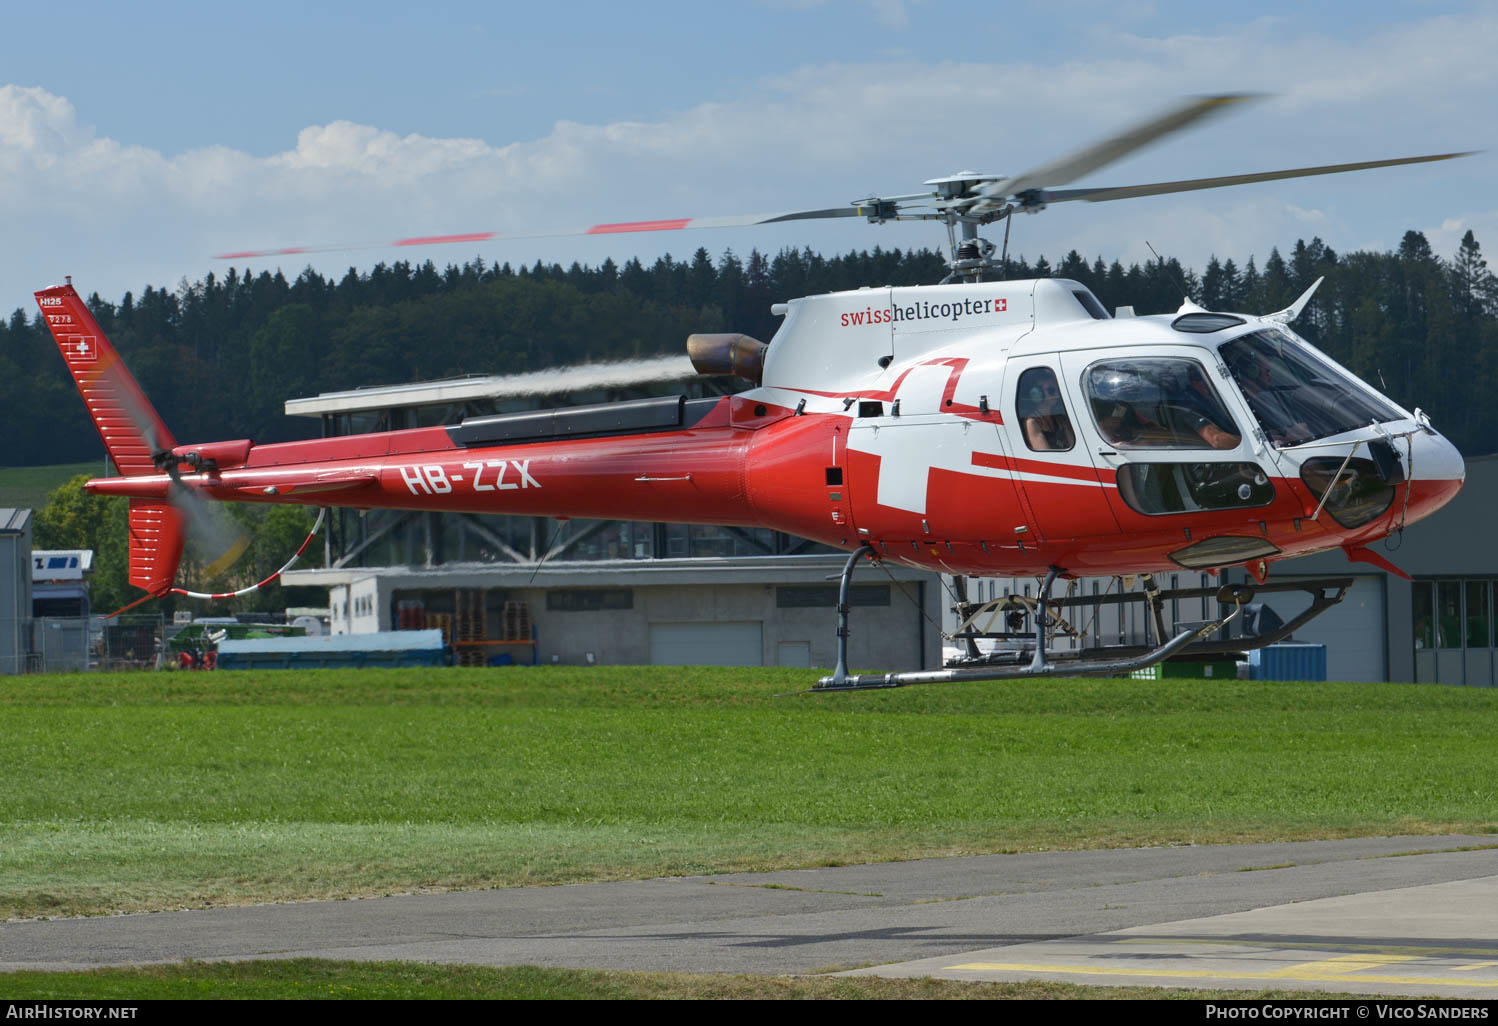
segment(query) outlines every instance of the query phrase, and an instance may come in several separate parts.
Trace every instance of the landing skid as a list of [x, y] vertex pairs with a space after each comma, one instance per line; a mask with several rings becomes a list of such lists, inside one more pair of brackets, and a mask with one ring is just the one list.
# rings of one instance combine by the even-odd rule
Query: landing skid
[[[848, 591], [852, 573], [861, 560], [875, 551], [866, 544], [850, 556], [841, 578], [838, 611], [838, 661], [832, 675], [819, 679], [812, 692], [865, 690], [925, 684], [1061, 676], [1117, 675], [1147, 668], [1174, 656], [1236, 655], [1280, 641], [1343, 598], [1354, 581], [1350, 576], [1250, 586], [1228, 585], [1217, 588], [1160, 589], [1150, 575], [1140, 575], [1143, 591], [1103, 596], [1072, 596], [1051, 600], [1051, 588], [1062, 571], [1052, 566], [1035, 597], [1009, 595], [976, 606], [967, 601], [965, 582], [958, 583], [956, 609], [962, 622], [952, 638], [963, 653], [940, 670], [858, 675], [847, 671]], [[1082, 609], [1142, 602], [1148, 610], [1157, 645], [1102, 646], [1054, 654], [1048, 648], [1057, 638], [1086, 636], [1073, 625], [1067, 613]], [[1310, 594], [1312, 604], [1295, 618], [1273, 630], [1239, 638], [1206, 640], [1234, 620], [1258, 593], [1295, 592]], [[1230, 611], [1218, 619], [1186, 625], [1165, 641], [1164, 603], [1211, 596]], [[984, 654], [977, 646], [978, 639], [1025, 643], [1022, 648]], [[1017, 630], [991, 630], [996, 622], [1008, 626], [1027, 615], [1034, 618], [1034, 634], [1022, 634]]]

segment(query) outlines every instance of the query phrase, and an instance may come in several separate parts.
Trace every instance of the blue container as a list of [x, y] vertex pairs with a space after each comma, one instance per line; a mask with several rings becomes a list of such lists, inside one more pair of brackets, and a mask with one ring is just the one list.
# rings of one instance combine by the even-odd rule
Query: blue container
[[1326, 645], [1320, 644], [1282, 642], [1249, 652], [1252, 680], [1293, 681], [1325, 681], [1327, 676]]
[[237, 640], [226, 639], [218, 645], [217, 666], [223, 669], [285, 669], [441, 666], [447, 663], [447, 650], [442, 644], [441, 630], [429, 630]]

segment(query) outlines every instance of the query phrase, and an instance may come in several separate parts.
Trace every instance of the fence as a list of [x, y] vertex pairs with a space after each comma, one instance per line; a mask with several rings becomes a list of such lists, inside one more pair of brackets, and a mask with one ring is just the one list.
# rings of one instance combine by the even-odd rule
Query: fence
[[164, 623], [161, 614], [123, 615], [111, 620], [95, 617], [45, 617], [21, 620], [0, 620], [0, 674], [79, 672], [97, 670], [151, 669], [161, 665], [164, 658]]

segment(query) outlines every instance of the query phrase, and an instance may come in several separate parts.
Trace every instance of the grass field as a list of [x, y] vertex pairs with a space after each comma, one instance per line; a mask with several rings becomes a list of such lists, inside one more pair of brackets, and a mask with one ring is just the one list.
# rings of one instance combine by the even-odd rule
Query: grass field
[[[1084, 986], [1053, 982], [986, 983], [925, 979], [884, 979], [865, 977], [714, 975], [448, 965], [397, 962], [361, 963], [301, 959], [224, 963], [196, 963], [61, 973], [23, 972], [0, 974], [0, 1000], [305, 999], [528, 999], [551, 1000], [592, 999], [620, 1000], [637, 999], [1090, 999], [1306, 999], [1303, 991], [1236, 991]], [[1356, 995], [1317, 994], [1317, 1000], [1363, 999]]]
[[48, 494], [78, 474], [86, 474], [95, 477], [104, 475], [104, 463], [101, 459], [82, 463], [29, 467], [0, 467], [0, 508], [27, 508], [38, 510], [46, 505]]
[[1044, 680], [847, 695], [775, 697], [810, 683], [805, 671], [602, 667], [540, 669], [97, 675], [0, 678], [0, 916], [21, 917], [828, 864], [997, 851], [1454, 831], [1498, 832], [1497, 691], [1433, 686]]

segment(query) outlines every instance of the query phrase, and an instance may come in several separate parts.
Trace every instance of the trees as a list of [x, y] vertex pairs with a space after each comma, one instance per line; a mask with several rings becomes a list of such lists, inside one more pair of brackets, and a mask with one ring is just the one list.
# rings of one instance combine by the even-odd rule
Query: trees
[[[936, 283], [947, 271], [939, 251], [875, 249], [827, 257], [806, 249], [714, 257], [703, 247], [685, 261], [671, 257], [590, 267], [535, 263], [516, 272], [479, 261], [445, 267], [399, 261], [330, 278], [309, 267], [295, 276], [235, 269], [169, 290], [149, 285], [115, 303], [93, 296], [89, 304], [179, 440], [250, 436], [267, 443], [315, 434], [316, 422], [283, 416], [285, 399], [366, 384], [386, 384], [464, 373], [506, 373], [580, 361], [677, 352], [692, 331], [734, 330], [768, 340], [780, 326], [769, 305], [807, 295], [864, 285], [907, 285]], [[1371, 380], [1382, 374], [1396, 400], [1424, 405], [1441, 424], [1468, 423], [1455, 437], [1470, 450], [1487, 445], [1477, 426], [1488, 418], [1479, 398], [1498, 384], [1498, 357], [1491, 340], [1498, 321], [1498, 285], [1470, 231], [1448, 263], [1437, 256], [1423, 233], [1409, 231], [1394, 252], [1337, 255], [1318, 238], [1271, 250], [1266, 259], [1214, 255], [1200, 276], [1174, 259], [1124, 265], [1070, 251], [1053, 267], [1046, 257], [1010, 259], [1011, 277], [1066, 275], [1089, 286], [1109, 310], [1129, 304], [1141, 315], [1175, 312], [1185, 292], [1211, 309], [1262, 313], [1284, 308], [1319, 275], [1328, 279], [1296, 328]], [[0, 326], [0, 448], [13, 462], [52, 463], [93, 458], [99, 443], [45, 326], [19, 310]]]

